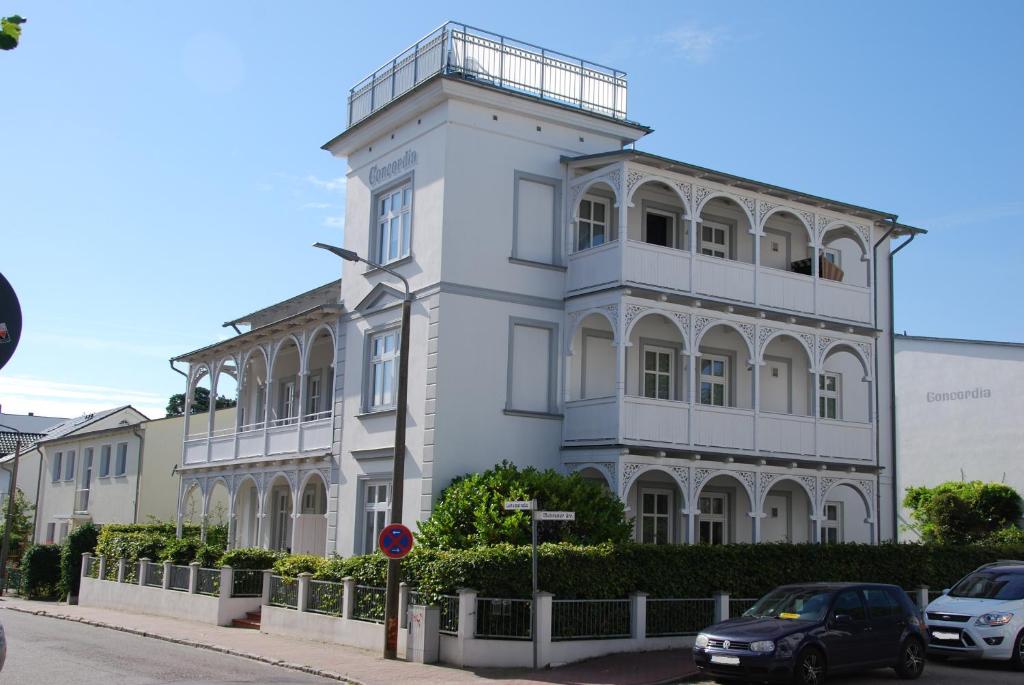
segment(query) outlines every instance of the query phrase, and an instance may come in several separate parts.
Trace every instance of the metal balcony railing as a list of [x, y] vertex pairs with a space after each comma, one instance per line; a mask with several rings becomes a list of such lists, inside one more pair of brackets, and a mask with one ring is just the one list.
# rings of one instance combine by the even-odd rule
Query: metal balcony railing
[[475, 81], [601, 115], [624, 120], [626, 116], [627, 79], [624, 72], [459, 23], [449, 22], [435, 30], [361, 81], [349, 91], [349, 126], [353, 126], [425, 81], [439, 74], [455, 74]]

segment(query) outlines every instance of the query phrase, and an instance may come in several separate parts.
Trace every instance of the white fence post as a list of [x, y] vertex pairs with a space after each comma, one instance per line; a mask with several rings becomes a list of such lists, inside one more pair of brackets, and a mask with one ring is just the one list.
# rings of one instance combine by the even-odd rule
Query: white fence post
[[221, 567], [220, 572], [220, 584], [218, 596], [221, 602], [228, 599], [232, 596], [233, 584], [233, 571], [232, 567], [226, 565]]
[[465, 657], [466, 643], [475, 639], [477, 603], [477, 590], [468, 588], [459, 588], [457, 592], [458, 598], [458, 620], [456, 636], [457, 640], [457, 666], [465, 666]]
[[917, 603], [920, 610], [924, 612], [929, 603], [929, 586], [921, 585], [917, 591]]
[[200, 565], [199, 562], [194, 561], [189, 564], [189, 585], [188, 592], [191, 594], [197, 594], [198, 590], [198, 573]]
[[356, 583], [354, 578], [350, 577], [346, 577], [342, 579], [343, 587], [342, 612], [342, 618], [346, 620], [352, 620], [354, 611], [355, 591], [355, 587]]
[[163, 564], [163, 568], [162, 589], [169, 590], [173, 563], [170, 561], [165, 561]]
[[151, 559], [143, 557], [138, 560], [138, 583], [140, 586], [145, 585], [148, 578], [148, 565]]
[[399, 586], [398, 617], [399, 615], [399, 627], [403, 629], [408, 627], [409, 586], [407, 582], [405, 582], [401, 582]]
[[646, 640], [646, 625], [647, 593], [641, 592], [636, 592], [630, 595], [631, 605], [630, 604], [631, 616], [631, 638], [637, 640]]
[[729, 605], [730, 599], [729, 593], [721, 591], [713, 593], [714, 605], [714, 612], [713, 623], [719, 623], [730, 619], [730, 609]]
[[310, 580], [313, 575], [307, 572], [298, 574], [297, 603], [297, 611], [302, 612], [307, 611], [309, 590], [310, 590]]
[[127, 560], [123, 557], [118, 559], [117, 582], [120, 583], [124, 583], [126, 579], [127, 575]]
[[106, 573], [106, 556], [101, 554], [99, 557], [99, 565], [98, 574], [97, 578], [101, 580], [105, 579]]
[[273, 571], [268, 569], [263, 571], [262, 578], [262, 584], [261, 605], [270, 605], [271, 583], [271, 576], [273, 575]]
[[82, 555], [81, 572], [81, 576], [84, 577], [88, 576], [89, 571], [91, 567], [92, 559], [92, 555], [88, 552], [84, 552]]
[[538, 668], [545, 668], [551, 664], [551, 644], [553, 609], [553, 597], [551, 593], [541, 591], [534, 594], [534, 605], [537, 612], [536, 622], [537, 632], [533, 637], [536, 642]]

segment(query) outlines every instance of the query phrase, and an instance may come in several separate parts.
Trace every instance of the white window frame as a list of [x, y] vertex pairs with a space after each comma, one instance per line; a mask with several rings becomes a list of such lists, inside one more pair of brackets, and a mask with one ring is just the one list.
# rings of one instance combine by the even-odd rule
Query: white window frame
[[841, 251], [833, 248], [826, 248], [828, 247], [822, 249], [822, 254], [826, 260], [830, 261], [837, 267], [841, 269], [842, 268], [841, 259], [842, 255]]
[[52, 465], [51, 482], [55, 483], [61, 481], [63, 474], [63, 451], [58, 451], [54, 453], [52, 460]]
[[315, 477], [311, 477], [303, 487], [300, 513], [306, 515], [317, 515], [322, 503], [326, 512], [326, 503], [321, 502], [321, 489], [322, 481]]
[[[578, 252], [605, 244], [611, 241], [611, 204], [609, 200], [593, 196], [586, 196], [580, 201], [573, 252]], [[604, 207], [604, 221], [597, 221], [594, 217], [594, 205], [600, 205]], [[594, 237], [599, 226], [602, 230], [602, 238], [600, 243], [594, 243]], [[583, 236], [586, 236], [586, 245], [584, 246]], [[585, 216], [584, 206], [588, 208]]]
[[[638, 498], [637, 507], [639, 511], [637, 535], [638, 542], [642, 544], [672, 544], [674, 539], [674, 517], [673, 513], [674, 505], [672, 490], [659, 488], [643, 488], [638, 491]], [[657, 542], [657, 525], [660, 518], [666, 520], [666, 539], [662, 542]], [[650, 542], [644, 541], [644, 524], [648, 519], [652, 522], [655, 539]], [[654, 495], [655, 510], [651, 512], [646, 511], [644, 507], [645, 501], [645, 495]], [[658, 497], [666, 497], [667, 505], [666, 514], [657, 514], [657, 505]]]
[[[397, 400], [397, 385], [398, 377], [397, 370], [400, 354], [400, 329], [392, 328], [372, 334], [369, 339], [367, 374], [367, 386], [366, 407], [367, 411], [380, 411], [395, 408]], [[387, 341], [390, 337], [393, 341], [391, 351], [387, 351]], [[382, 342], [377, 352], [377, 341]]]
[[307, 386], [306, 413], [308, 417], [320, 413], [323, 399], [323, 374], [321, 369], [309, 374], [307, 378]]
[[59, 523], [58, 533], [58, 537], [55, 544], [62, 544], [66, 538], [69, 532], [69, 524], [66, 520]]
[[[699, 397], [700, 403], [709, 406], [719, 406], [726, 407], [730, 406], [729, 388], [731, 371], [729, 357], [715, 354], [701, 354], [698, 359], [700, 375], [698, 386]], [[719, 362], [723, 363], [723, 376], [718, 376], [704, 373], [704, 361]], [[714, 385], [721, 385], [723, 389], [722, 395], [723, 403], [718, 405], [714, 401]], [[705, 383], [711, 384], [711, 402], [704, 403], [703, 387]]]
[[375, 252], [380, 264], [387, 264], [409, 256], [411, 249], [412, 206], [413, 198], [412, 184], [411, 180], [376, 194], [374, 204]]
[[68, 482], [73, 482], [75, 478], [77, 457], [76, 450], [69, 450], [65, 453], [63, 481]]
[[255, 419], [253, 426], [257, 427], [263, 425], [266, 419], [266, 390], [267, 386], [265, 383], [257, 385], [255, 396]]
[[[380, 531], [389, 524], [392, 494], [392, 484], [390, 479], [364, 480], [362, 491], [362, 524], [361, 528], [363, 551], [365, 555], [376, 551]], [[374, 502], [368, 501], [371, 491], [378, 494], [381, 487], [385, 488], [385, 498], [383, 502], [375, 498]], [[382, 512], [384, 516], [379, 516]]]
[[126, 475], [127, 471], [127, 454], [128, 442], [122, 442], [117, 444], [114, 473], [115, 477], [121, 477]]
[[56, 533], [56, 522], [47, 522], [45, 544], [54, 544], [54, 537]]
[[668, 219], [668, 245], [663, 246], [674, 249], [678, 249], [681, 242], [679, 238], [677, 215], [671, 212], [649, 207], [644, 209], [643, 222], [644, 243], [661, 246], [655, 243], [650, 243], [647, 233], [647, 219], [648, 215], [656, 215]]
[[[843, 542], [843, 502], [832, 502], [826, 501], [824, 508], [821, 529], [821, 544], [837, 544]], [[830, 508], [834, 509], [836, 513], [836, 519], [829, 519], [829, 512]], [[831, 537], [835, 539], [828, 539]]]
[[[825, 371], [819, 374], [819, 384], [818, 417], [833, 420], [842, 420], [841, 395], [841, 387], [842, 379], [841, 374], [833, 372]], [[834, 400], [835, 416], [828, 416], [828, 399]], [[828, 380], [834, 380], [834, 390], [827, 390]]]
[[[721, 526], [722, 534], [722, 543], [713, 542], [713, 534], [709, 536], [709, 542], [701, 544], [730, 544], [730, 522], [729, 499], [726, 493], [708, 492], [699, 494], [698, 507], [700, 511], [696, 533], [697, 537], [696, 542], [701, 543], [701, 530], [705, 523], [709, 523], [711, 532], [717, 524]], [[710, 501], [722, 501], [722, 514], [716, 514], [706, 510], [700, 506], [700, 500], [706, 498]]]
[[[727, 224], [712, 220], [701, 220], [699, 253], [703, 255], [716, 257], [724, 259], [730, 259], [731, 247], [731, 227]], [[705, 241], [705, 232], [710, 229], [712, 233], [712, 241]], [[720, 243], [714, 240], [719, 231], [724, 241]]]
[[100, 460], [98, 477], [102, 478], [109, 477], [111, 472], [112, 444], [105, 444], [100, 446]]
[[91, 485], [92, 475], [94, 464], [94, 447], [88, 447], [83, 450], [83, 463], [80, 472], [80, 489], [89, 489]]
[[[677, 351], [663, 346], [655, 345], [643, 345], [641, 352], [641, 385], [640, 392], [643, 397], [655, 399], [673, 400], [676, 396], [676, 381], [675, 376]], [[658, 397], [658, 382], [662, 376], [668, 378], [668, 390], [667, 397]], [[657, 361], [661, 355], [667, 356], [669, 361], [669, 367], [667, 372], [659, 371]], [[647, 379], [652, 374], [655, 379], [655, 395], [647, 395]], [[656, 364], [653, 370], [647, 368], [647, 352], [654, 352]]]

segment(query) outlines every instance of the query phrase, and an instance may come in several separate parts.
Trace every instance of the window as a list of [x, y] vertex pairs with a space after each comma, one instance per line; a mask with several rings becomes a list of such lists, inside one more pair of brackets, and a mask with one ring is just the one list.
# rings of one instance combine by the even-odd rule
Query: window
[[728, 358], [717, 355], [701, 355], [700, 360], [700, 400], [702, 404], [718, 406], [729, 406], [728, 387], [729, 379]]
[[856, 621], [862, 621], [866, 619], [866, 611], [859, 591], [855, 590], [849, 590], [840, 593], [833, 608], [833, 616], [843, 615], [847, 615]]
[[106, 477], [110, 475], [111, 457], [111, 445], [103, 445], [101, 448], [99, 475], [101, 477]]
[[728, 259], [730, 255], [730, 229], [726, 224], [710, 221], [702, 221], [700, 253], [705, 255]]
[[391, 481], [368, 481], [364, 487], [364, 504], [363, 508], [364, 522], [364, 531], [363, 552], [368, 554], [376, 551], [379, 534], [384, 527], [388, 523], [387, 519], [390, 511]]
[[579, 216], [577, 227], [577, 251], [583, 250], [603, 244], [609, 240], [609, 228], [608, 221], [610, 214], [609, 204], [606, 200], [590, 199], [584, 199], [580, 201]]
[[323, 501], [325, 496], [325, 489], [319, 481], [314, 478], [307, 483], [304, 488], [301, 504], [301, 514], [322, 514], [326, 512], [326, 503]]
[[514, 204], [513, 248], [512, 257], [517, 259], [544, 264], [552, 264], [558, 261], [559, 249], [556, 241], [558, 221], [558, 213], [561, 206], [560, 189], [561, 185], [558, 179], [541, 177], [517, 171], [515, 175]]
[[76, 461], [76, 455], [75, 450], [70, 450], [65, 454], [64, 465], [64, 481], [74, 481]]
[[59, 533], [55, 544], [62, 544], [66, 537], [67, 537], [69, 526], [68, 522], [61, 522], [59, 526]]
[[295, 396], [296, 389], [294, 380], [281, 382], [279, 405], [279, 419], [287, 419], [294, 416], [296, 407]]
[[827, 502], [825, 506], [825, 514], [822, 524], [822, 543], [827, 544], [835, 544], [843, 542], [842, 531], [842, 504], [838, 502]]
[[822, 253], [825, 259], [838, 267], [841, 267], [841, 253], [839, 250], [831, 248], [823, 248]]
[[46, 544], [54, 544], [54, 539], [56, 524], [53, 522], [48, 522], [46, 529], [46, 538], [45, 540]]
[[728, 518], [727, 499], [725, 494], [703, 494], [699, 500], [699, 543], [704, 544], [720, 545], [728, 543]]
[[839, 374], [829, 372], [825, 372], [819, 375], [819, 417], [829, 419], [840, 419], [839, 399], [840, 395], [840, 378]]
[[254, 425], [260, 425], [265, 421], [266, 407], [266, 384], [260, 384], [257, 389], [256, 394], [256, 407], [254, 419]]
[[322, 377], [319, 372], [309, 376], [308, 380], [307, 401], [307, 408], [306, 413], [310, 415], [317, 414], [320, 410], [322, 398]]
[[865, 592], [870, 619], [899, 618], [903, 612], [898, 602], [888, 591], [881, 589], [866, 589]]
[[93, 462], [94, 449], [90, 447], [84, 450], [83, 457], [83, 465], [81, 477], [81, 489], [89, 489], [91, 481]]
[[644, 397], [668, 400], [674, 398], [674, 359], [675, 355], [671, 349], [661, 347], [645, 346], [643, 352], [643, 382], [642, 393]]
[[676, 247], [675, 217], [668, 213], [652, 210], [647, 210], [644, 219], [644, 239], [646, 243], [669, 247]]
[[641, 513], [640, 522], [640, 542], [646, 544], [669, 544], [672, 539], [672, 508], [671, 503], [672, 493], [665, 490], [640, 490]]
[[126, 474], [127, 464], [127, 452], [128, 444], [125, 442], [117, 444], [115, 476], [123, 476]]
[[52, 474], [51, 478], [52, 482], [57, 482], [61, 479], [62, 469], [62, 452], [56, 452], [53, 457], [52, 466]]
[[506, 410], [548, 414], [553, 413], [555, 409], [554, 385], [557, 330], [555, 324], [537, 320], [511, 318], [510, 322], [507, 381]]
[[396, 374], [399, 352], [400, 334], [398, 330], [392, 330], [372, 336], [370, 344], [368, 404], [368, 409], [373, 410], [392, 408], [396, 401]]
[[411, 185], [407, 185], [380, 195], [377, 201], [377, 256], [380, 262], [385, 264], [410, 255], [410, 237], [412, 194]]

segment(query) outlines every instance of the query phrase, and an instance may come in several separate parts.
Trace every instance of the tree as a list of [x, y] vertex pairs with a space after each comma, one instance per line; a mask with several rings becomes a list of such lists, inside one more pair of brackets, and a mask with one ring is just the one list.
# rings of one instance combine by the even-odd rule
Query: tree
[[[9, 545], [9, 559], [20, 559], [25, 548], [31, 541], [33, 530], [33, 519], [32, 514], [35, 508], [25, 497], [22, 491], [19, 487], [15, 493], [14, 508]], [[0, 511], [0, 537], [6, 528], [7, 495], [2, 496], [2, 511]]]
[[19, 15], [14, 15], [0, 19], [0, 50], [11, 50], [17, 47], [21, 34], [21, 25], [28, 21]]
[[541, 522], [537, 533], [542, 542], [569, 542], [588, 545], [606, 542], [620, 543], [629, 540], [631, 527], [625, 518], [623, 503], [602, 484], [586, 479], [575, 473], [567, 476], [552, 470], [540, 471], [531, 467], [521, 469], [506, 461], [482, 473], [468, 474], [454, 480], [443, 492], [429, 519], [420, 524], [419, 540], [426, 546], [441, 549], [459, 549], [506, 543], [518, 545], [529, 544], [532, 535], [529, 512], [505, 512], [504, 501], [537, 499], [539, 509], [574, 511], [577, 519], [573, 522]]
[[911, 510], [911, 517], [915, 523], [912, 527], [925, 542], [964, 544], [979, 542], [1007, 528], [1014, 528], [1022, 513], [1021, 499], [1014, 489], [1002, 483], [984, 483], [980, 481], [948, 482], [934, 487], [918, 487], [908, 488], [903, 505]]
[[[202, 387], [196, 387], [190, 413], [193, 415], [208, 412], [210, 391]], [[170, 396], [166, 409], [166, 417], [180, 416], [184, 415], [185, 397], [184, 393], [178, 393]], [[238, 402], [234, 399], [229, 399], [219, 394], [216, 399], [216, 409], [235, 407]]]

